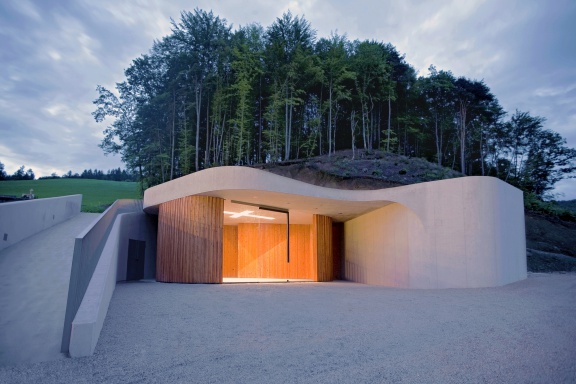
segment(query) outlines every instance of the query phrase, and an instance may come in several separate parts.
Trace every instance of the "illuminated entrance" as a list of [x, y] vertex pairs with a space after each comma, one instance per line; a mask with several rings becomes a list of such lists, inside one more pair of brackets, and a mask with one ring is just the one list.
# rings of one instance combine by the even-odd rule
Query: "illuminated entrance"
[[223, 282], [252, 281], [247, 279], [273, 279], [315, 281], [314, 268], [315, 264], [311, 250], [311, 231], [313, 218], [311, 214], [295, 210], [291, 211], [278, 207], [264, 206], [244, 203], [232, 200], [226, 200], [224, 204], [223, 259]]
[[158, 215], [158, 237], [156, 265], [156, 280], [164, 282], [195, 283], [222, 283], [225, 279], [267, 279], [329, 281], [334, 280], [334, 265], [332, 249], [332, 219], [327, 216], [314, 214], [302, 210], [249, 203], [203, 195], [194, 195], [173, 200], [160, 204]]

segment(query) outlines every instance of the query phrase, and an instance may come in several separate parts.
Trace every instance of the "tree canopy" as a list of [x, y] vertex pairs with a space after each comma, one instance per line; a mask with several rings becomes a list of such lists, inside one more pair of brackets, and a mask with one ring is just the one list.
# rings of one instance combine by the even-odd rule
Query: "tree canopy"
[[116, 93], [98, 85], [93, 115], [96, 121], [110, 120], [100, 147], [107, 153], [119, 153], [129, 170], [138, 176], [143, 185], [152, 186], [207, 167], [275, 162], [333, 153], [340, 149], [380, 149], [408, 156], [421, 157], [469, 175], [489, 175], [498, 177], [529, 192], [543, 197], [561, 178], [574, 177], [576, 153], [559, 134], [544, 128], [545, 119], [521, 110], [507, 115], [485, 81], [458, 76], [431, 66], [427, 75], [421, 77], [392, 44], [371, 40], [351, 41], [344, 35], [317, 38], [316, 32], [304, 17], [285, 13], [266, 28], [253, 23], [233, 30], [226, 20], [200, 9], [182, 12], [179, 21], [172, 20], [172, 33], [154, 42], [149, 52], [135, 59], [125, 71], [125, 80], [116, 84]]

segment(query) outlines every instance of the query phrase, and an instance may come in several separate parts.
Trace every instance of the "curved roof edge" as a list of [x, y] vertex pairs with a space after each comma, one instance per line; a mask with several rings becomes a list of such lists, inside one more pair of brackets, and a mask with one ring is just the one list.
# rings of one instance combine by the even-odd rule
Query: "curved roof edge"
[[321, 187], [253, 168], [237, 166], [225, 166], [206, 169], [147, 189], [144, 194], [144, 212], [157, 214], [159, 205], [165, 202], [192, 195], [202, 195], [219, 197], [257, 204], [307, 211], [333, 217], [337, 221], [344, 221], [392, 203], [400, 203], [417, 212], [425, 211], [429, 199], [424, 195], [449, 194], [461, 189], [462, 184], [477, 183], [484, 187], [479, 187], [479, 194], [483, 189], [500, 184], [522, 193], [515, 188], [496, 178], [491, 177], [473, 176], [435, 181], [377, 190], [346, 190]]

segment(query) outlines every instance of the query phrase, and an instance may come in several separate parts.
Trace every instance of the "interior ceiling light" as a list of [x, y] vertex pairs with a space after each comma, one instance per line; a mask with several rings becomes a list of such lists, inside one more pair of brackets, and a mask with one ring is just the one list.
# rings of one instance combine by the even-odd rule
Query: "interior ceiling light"
[[251, 214], [254, 212], [249, 210], [247, 210], [240, 212], [236, 212], [224, 211], [224, 214], [226, 214], [230, 215], [230, 218], [234, 218], [234, 219], [243, 217], [247, 217], [261, 219], [270, 220], [274, 220], [274, 218], [272, 217], [263, 216]]

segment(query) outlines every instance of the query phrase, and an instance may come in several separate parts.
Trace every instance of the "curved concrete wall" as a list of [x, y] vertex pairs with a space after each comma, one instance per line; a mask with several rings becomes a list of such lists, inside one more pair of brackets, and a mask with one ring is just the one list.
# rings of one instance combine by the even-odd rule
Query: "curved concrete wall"
[[345, 222], [345, 275], [347, 279], [369, 284], [411, 288], [442, 288], [499, 286], [523, 279], [527, 277], [523, 202], [521, 192], [496, 179], [490, 178], [461, 178], [450, 184], [451, 188], [422, 188], [418, 202], [412, 201], [409, 195], [399, 199], [411, 204], [419, 210], [414, 211], [399, 203], [390, 205]]
[[481, 287], [504, 285], [527, 277], [523, 199], [522, 192], [498, 179], [490, 177], [465, 177], [379, 190], [341, 190], [319, 187], [251, 168], [239, 167], [220, 167], [206, 170], [148, 189], [144, 196], [144, 210], [155, 214], [160, 203], [195, 194], [239, 200], [250, 203], [275, 206], [329, 216], [336, 222], [345, 222], [345, 275], [348, 279], [369, 284], [417, 288]]

